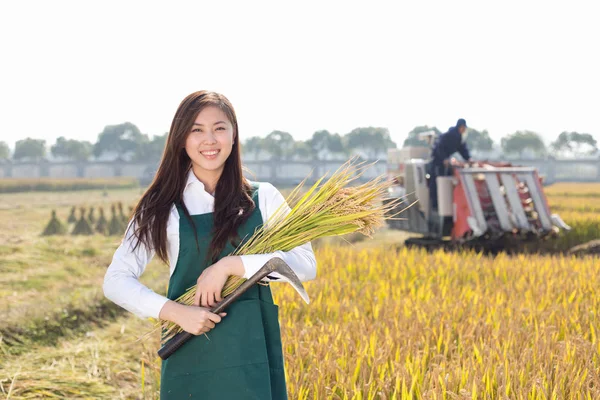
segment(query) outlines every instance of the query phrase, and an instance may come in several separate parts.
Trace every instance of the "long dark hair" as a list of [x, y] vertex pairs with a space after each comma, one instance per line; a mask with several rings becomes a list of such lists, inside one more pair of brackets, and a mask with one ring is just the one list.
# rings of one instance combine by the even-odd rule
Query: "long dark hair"
[[236, 115], [232, 105], [226, 97], [218, 93], [206, 91], [198, 91], [189, 95], [180, 103], [172, 122], [158, 170], [152, 182], [133, 210], [132, 217], [137, 227], [134, 234], [137, 239], [134, 250], [143, 242], [147, 247], [154, 249], [156, 254], [164, 263], [168, 263], [166, 228], [172, 204], [180, 205], [189, 221], [194, 225], [193, 221], [183, 201], [183, 192], [185, 187], [187, 174], [191, 167], [191, 161], [185, 149], [185, 142], [199, 113], [205, 108], [211, 106], [220, 108], [226, 115], [233, 127], [233, 137], [234, 141], [231, 153], [226, 160], [223, 171], [216, 186], [213, 216], [214, 220], [209, 257], [214, 264], [229, 240], [234, 246], [238, 244], [237, 228], [246, 221], [256, 206], [251, 196], [251, 186], [243, 175], [240, 151], [239, 133]]

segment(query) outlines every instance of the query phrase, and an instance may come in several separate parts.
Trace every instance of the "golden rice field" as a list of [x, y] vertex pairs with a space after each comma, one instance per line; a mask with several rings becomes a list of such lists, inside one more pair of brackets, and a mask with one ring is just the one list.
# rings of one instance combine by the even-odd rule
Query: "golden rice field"
[[18, 179], [10, 178], [6, 178], [0, 179], [0, 193], [13, 193], [38, 191], [42, 192], [57, 191], [89, 190], [96, 189], [131, 189], [139, 186], [137, 179], [128, 177], [119, 177], [117, 178], [22, 178]]
[[[591, 255], [578, 258], [561, 253], [486, 256], [471, 252], [431, 252], [401, 247], [404, 233], [382, 230], [371, 240], [325, 241], [314, 244], [318, 265], [318, 279], [304, 283], [312, 302], [303, 304], [292, 289], [276, 282], [272, 286], [279, 311], [290, 399], [600, 399], [600, 257]], [[101, 205], [116, 201], [131, 203], [139, 196], [139, 190], [119, 190], [102, 197], [100, 191], [2, 195], [0, 202], [0, 390], [5, 398], [158, 399], [160, 363], [156, 355], [158, 337], [139, 342], [139, 335], [153, 328], [153, 323], [130, 315], [103, 299], [101, 288], [102, 277], [120, 238], [97, 235], [86, 237], [39, 237], [53, 207], [64, 220], [72, 205]], [[600, 185], [554, 185], [546, 190], [551, 206], [575, 230], [544, 246], [559, 250], [600, 237]], [[158, 291], [165, 291], [167, 269], [154, 260], [148, 267], [143, 281]]]

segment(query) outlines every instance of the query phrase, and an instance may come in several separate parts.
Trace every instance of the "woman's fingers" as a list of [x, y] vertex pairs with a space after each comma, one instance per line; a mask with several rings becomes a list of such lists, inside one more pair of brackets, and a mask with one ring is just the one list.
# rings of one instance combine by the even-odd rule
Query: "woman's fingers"
[[212, 307], [218, 302], [222, 301], [221, 293], [229, 273], [227, 269], [223, 267], [224, 264], [216, 263], [211, 266], [203, 270], [197, 280], [197, 291], [201, 293], [200, 299], [198, 304], [203, 307]]
[[204, 326], [199, 330], [198, 335], [206, 333], [209, 331], [210, 331], [211, 328], [207, 327], [208, 326]]
[[218, 293], [218, 291], [216, 291], [213, 289], [208, 292], [208, 296], [207, 300], [208, 304], [209, 307], [213, 307], [217, 303], [220, 301], [220, 297]]
[[193, 303], [192, 304], [196, 306], [198, 306], [200, 303], [200, 290], [199, 292], [198, 287], [196, 287], [196, 291], [194, 295]]
[[[228, 313], [222, 312], [217, 314], [210, 311], [210, 309], [204, 307], [186, 306], [186, 308], [182, 310], [180, 325], [184, 330], [195, 335], [199, 335], [207, 332], [214, 328], [222, 319]], [[201, 297], [205, 297], [203, 293]]]
[[219, 323], [221, 320], [223, 315], [220, 314], [225, 314], [227, 313], [223, 313], [217, 314], [209, 312], [207, 315], [208, 319], [213, 322], [215, 323]]

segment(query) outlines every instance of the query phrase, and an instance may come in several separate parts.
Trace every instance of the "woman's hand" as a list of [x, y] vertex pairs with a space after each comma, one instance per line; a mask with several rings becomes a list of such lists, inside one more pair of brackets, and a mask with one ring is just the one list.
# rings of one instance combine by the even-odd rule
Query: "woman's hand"
[[209, 309], [201, 307], [184, 305], [170, 300], [165, 304], [161, 310], [159, 318], [171, 321], [177, 324], [185, 331], [195, 335], [199, 335], [207, 332], [216, 326], [227, 313], [225, 311], [218, 314], [212, 313]]
[[222, 300], [221, 293], [227, 278], [231, 275], [243, 276], [245, 271], [240, 256], [229, 256], [223, 258], [214, 264], [208, 267], [202, 272], [197, 281], [196, 292], [193, 305], [205, 307], [211, 307]]
[[211, 312], [207, 308], [192, 306], [185, 306], [185, 308], [179, 313], [181, 317], [178, 324], [184, 330], [195, 335], [199, 335], [207, 332], [215, 327], [216, 323], [219, 323], [226, 314], [225, 312], [219, 313], [218, 315]]

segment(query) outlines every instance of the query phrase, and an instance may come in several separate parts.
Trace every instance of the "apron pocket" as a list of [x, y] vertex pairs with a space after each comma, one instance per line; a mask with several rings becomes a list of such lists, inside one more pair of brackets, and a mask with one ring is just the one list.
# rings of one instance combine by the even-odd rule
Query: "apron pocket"
[[278, 314], [279, 306], [271, 302], [260, 300], [263, 316], [263, 322], [269, 361], [269, 368], [271, 388], [271, 399], [276, 400], [287, 400], [287, 391], [285, 378], [284, 361]]
[[277, 370], [284, 370], [284, 362], [283, 358], [282, 345], [278, 315], [279, 307], [273, 303], [260, 300], [263, 318], [264, 331], [270, 368]]
[[163, 379], [183, 375], [194, 375], [194, 373], [206, 372], [252, 364], [268, 363], [267, 346], [263, 324], [260, 300], [252, 299], [235, 301], [226, 309], [227, 315], [212, 329], [206, 334], [208, 338], [203, 334], [193, 337], [166, 360], [162, 361]]

